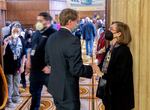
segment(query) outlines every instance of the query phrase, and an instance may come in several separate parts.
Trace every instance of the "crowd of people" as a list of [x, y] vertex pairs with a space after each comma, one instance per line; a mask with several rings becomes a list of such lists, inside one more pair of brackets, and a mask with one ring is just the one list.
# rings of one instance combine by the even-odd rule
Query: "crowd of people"
[[[44, 85], [48, 88], [48, 91], [53, 97], [57, 110], [80, 110], [79, 78], [82, 77], [88, 78], [92, 78], [93, 74], [99, 74], [103, 73], [103, 76], [99, 79], [99, 83], [97, 93], [97, 97], [101, 98], [105, 106], [105, 110], [131, 110], [134, 106], [134, 87], [133, 89], [132, 55], [128, 46], [131, 41], [131, 37], [130, 30], [127, 24], [117, 21], [112, 23], [107, 31], [105, 28], [105, 20], [94, 17], [90, 19], [89, 17], [84, 18], [79, 21], [79, 17], [77, 11], [70, 9], [63, 9], [59, 16], [59, 23], [55, 22], [50, 15], [46, 12], [41, 12], [37, 17], [37, 21], [35, 25], [35, 29], [31, 28], [25, 29], [22, 24], [18, 21], [10, 22], [6, 22], [6, 26], [2, 28], [3, 52], [4, 70], [8, 85], [8, 98], [7, 107], [11, 108], [15, 108], [15, 103], [21, 103], [22, 101], [20, 97], [19, 88], [20, 82], [25, 90], [26, 86], [26, 74], [30, 74], [30, 92], [32, 97], [30, 110], [39, 110], [41, 97], [41, 92]], [[93, 63], [88, 65], [84, 65], [82, 60], [81, 45], [80, 39], [85, 40], [86, 46], [86, 53], [87, 57], [91, 58], [95, 54], [97, 59], [98, 63], [97, 64]], [[95, 40], [97, 45], [95, 53], [93, 53], [93, 47]], [[102, 80], [106, 83], [102, 86], [101, 84]], [[103, 88], [103, 94], [101, 89], [101, 88]]]

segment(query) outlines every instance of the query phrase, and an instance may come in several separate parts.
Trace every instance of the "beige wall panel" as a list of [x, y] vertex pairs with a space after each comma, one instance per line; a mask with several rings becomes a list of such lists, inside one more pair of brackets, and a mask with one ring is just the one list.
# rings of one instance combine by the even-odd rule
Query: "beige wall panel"
[[150, 108], [150, 56], [150, 31], [150, 10], [149, 5], [150, 7], [150, 1], [148, 0], [111, 0], [111, 16], [111, 21], [117, 20], [122, 21], [128, 24], [130, 27], [132, 35], [132, 42], [130, 45], [131, 51], [132, 51], [134, 66], [133, 64], [134, 72], [134, 78], [135, 98], [135, 110], [149, 110]]

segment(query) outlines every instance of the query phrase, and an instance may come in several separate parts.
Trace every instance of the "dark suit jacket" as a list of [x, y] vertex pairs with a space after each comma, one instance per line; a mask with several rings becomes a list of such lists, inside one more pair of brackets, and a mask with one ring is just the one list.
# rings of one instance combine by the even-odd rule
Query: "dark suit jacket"
[[80, 40], [72, 34], [69, 30], [62, 28], [59, 31], [50, 36], [46, 44], [46, 63], [51, 66], [52, 69], [49, 78], [48, 88], [49, 92], [53, 95], [53, 97], [59, 100], [64, 100], [66, 97], [70, 99], [71, 100], [79, 100], [79, 77], [82, 77], [91, 78], [93, 73], [92, 68], [91, 66], [87, 66], [83, 65], [82, 59], [81, 56], [81, 47]]
[[[105, 106], [106, 104], [106, 108], [108, 108], [107, 106], [109, 105], [113, 108], [110, 110], [129, 110], [133, 108], [134, 108], [134, 95], [133, 78], [133, 73], [132, 68], [133, 64], [132, 57], [130, 50], [126, 45], [121, 45], [118, 47], [114, 48], [114, 51], [113, 49], [111, 57], [107, 72], [103, 77], [103, 78], [107, 80], [106, 91], [106, 95], [104, 101]], [[112, 101], [109, 101], [110, 100]]]

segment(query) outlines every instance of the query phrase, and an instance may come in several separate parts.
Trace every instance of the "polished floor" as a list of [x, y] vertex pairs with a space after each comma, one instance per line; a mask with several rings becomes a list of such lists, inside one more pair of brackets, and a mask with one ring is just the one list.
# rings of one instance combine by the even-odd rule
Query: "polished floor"
[[[80, 94], [81, 106], [81, 110], [103, 110], [103, 106], [100, 99], [97, 99], [95, 96], [96, 91], [97, 87], [97, 84], [98, 78], [94, 77], [91, 79], [80, 78]], [[43, 87], [42, 94], [40, 110], [56, 110], [55, 106], [53, 102], [53, 100], [51, 96], [47, 91], [46, 87]], [[28, 83], [27, 89], [25, 91], [21, 92], [21, 97], [22, 103], [18, 104], [15, 109], [10, 109], [6, 108], [6, 110], [29, 110], [31, 100], [31, 96], [29, 92], [29, 80]], [[92, 62], [92, 59], [90, 59], [87, 57], [85, 51], [86, 53], [85, 46], [85, 42], [81, 41], [82, 46], [82, 50], [83, 60], [84, 64], [88, 64]], [[26, 75], [26, 76], [27, 81], [29, 77], [29, 75]], [[96, 44], [94, 44], [94, 49], [96, 46]], [[95, 60], [95, 55], [94, 58]], [[93, 94], [95, 95], [92, 95]]]

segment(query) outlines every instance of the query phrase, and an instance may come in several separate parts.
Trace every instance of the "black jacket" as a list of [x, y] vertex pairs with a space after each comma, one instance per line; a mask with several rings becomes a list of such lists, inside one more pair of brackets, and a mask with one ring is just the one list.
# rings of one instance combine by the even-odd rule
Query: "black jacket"
[[83, 65], [82, 59], [81, 56], [81, 47], [80, 40], [72, 34], [69, 30], [62, 28], [57, 32], [55, 33], [48, 39], [46, 46], [46, 60], [47, 64], [51, 66], [52, 70], [50, 75], [49, 78], [48, 87], [48, 91], [52, 94], [55, 99], [62, 100], [68, 97], [71, 100], [79, 100], [79, 77], [82, 77], [91, 78], [93, 73], [92, 68], [91, 66], [87, 66]]
[[47, 40], [49, 36], [55, 32], [57, 31], [51, 27], [48, 28], [48, 29], [43, 32], [37, 31], [33, 34], [32, 39], [32, 45], [31, 49], [34, 50], [35, 50], [35, 54], [33, 57], [31, 54], [31, 71], [37, 72], [42, 71], [42, 69], [46, 66], [45, 61], [45, 45]]
[[[132, 110], [130, 109], [134, 108], [134, 94], [133, 77], [133, 73], [132, 69], [133, 65], [132, 56], [129, 48], [125, 45], [121, 45], [118, 47], [114, 48], [114, 51], [113, 49], [111, 57], [107, 72], [103, 77], [104, 78], [107, 80], [106, 91], [106, 95], [103, 101], [104, 101], [105, 107], [106, 105], [106, 110]], [[111, 109], [107, 109], [110, 107], [111, 105]]]

